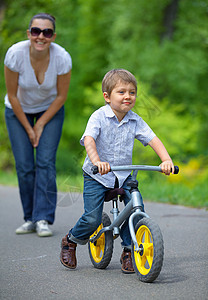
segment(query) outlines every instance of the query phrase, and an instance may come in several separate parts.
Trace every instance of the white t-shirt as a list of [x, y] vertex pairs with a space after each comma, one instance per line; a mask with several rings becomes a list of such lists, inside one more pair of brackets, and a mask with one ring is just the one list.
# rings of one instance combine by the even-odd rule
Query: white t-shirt
[[[19, 100], [23, 110], [26, 113], [36, 113], [41, 112], [47, 110], [50, 105], [55, 99], [57, 95], [57, 75], [62, 75], [67, 73], [71, 70], [72, 66], [72, 62], [71, 57], [67, 51], [56, 43], [51, 43], [50, 48], [50, 59], [47, 71], [45, 73], [44, 83], [40, 84], [38, 82], [36, 76], [31, 64], [29, 50], [30, 52], [30, 41], [26, 40], [15, 44], [9, 48], [7, 52], [5, 57], [4, 64], [11, 70], [19, 73], [18, 86], [17, 96]], [[5, 104], [7, 108], [12, 108], [7, 95], [5, 97]]]

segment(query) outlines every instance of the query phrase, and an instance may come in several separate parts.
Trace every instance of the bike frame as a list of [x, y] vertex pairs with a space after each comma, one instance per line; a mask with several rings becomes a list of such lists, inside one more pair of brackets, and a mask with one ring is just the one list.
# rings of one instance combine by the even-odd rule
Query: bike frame
[[[117, 210], [117, 215], [111, 225], [103, 228], [99, 231], [97, 235], [93, 236], [89, 241], [94, 243], [104, 232], [111, 231], [115, 230], [113, 229], [118, 229], [121, 224], [128, 218], [129, 218], [129, 227], [130, 233], [133, 243], [135, 247], [135, 251], [137, 252], [141, 251], [137, 242], [134, 227], [134, 219], [139, 216], [140, 217], [144, 217], [149, 218], [149, 216], [141, 210], [142, 205], [142, 201], [138, 188], [138, 183], [136, 180], [137, 174], [139, 170], [152, 171], [157, 171], [162, 172], [161, 168], [158, 166], [133, 165], [132, 165], [128, 165], [124, 166], [119, 166], [111, 167], [111, 171], [116, 171], [133, 170], [132, 178], [132, 182], [137, 185], [133, 187], [131, 187], [130, 191], [131, 195], [131, 199], [128, 203], [120, 213]], [[178, 173], [178, 169], [175, 169], [175, 172]], [[119, 230], [116, 231], [119, 232]]]

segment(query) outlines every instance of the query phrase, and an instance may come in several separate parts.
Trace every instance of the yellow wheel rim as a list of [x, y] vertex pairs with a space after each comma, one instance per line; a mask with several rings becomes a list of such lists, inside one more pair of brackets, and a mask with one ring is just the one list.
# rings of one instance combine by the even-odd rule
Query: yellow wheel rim
[[134, 253], [135, 263], [139, 272], [143, 275], [147, 275], [151, 269], [153, 261], [154, 252], [153, 241], [151, 233], [148, 227], [144, 225], [143, 225], [138, 228], [138, 229], [136, 233], [136, 237], [138, 245], [142, 248], [142, 252], [138, 252], [134, 251]]
[[[100, 263], [102, 259], [104, 254], [105, 244], [105, 237], [104, 232], [97, 241], [94, 243], [91, 242], [90, 245], [90, 249], [93, 260], [97, 263]], [[97, 234], [103, 227], [102, 223], [93, 234], [92, 234], [90, 238]]]

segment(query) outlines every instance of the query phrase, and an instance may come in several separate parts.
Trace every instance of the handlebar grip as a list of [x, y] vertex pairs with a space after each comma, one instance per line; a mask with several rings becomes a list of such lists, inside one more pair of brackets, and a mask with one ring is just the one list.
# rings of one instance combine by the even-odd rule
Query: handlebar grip
[[94, 175], [98, 173], [98, 166], [96, 166], [94, 165], [91, 169]]
[[179, 167], [178, 166], [174, 166], [174, 175], [179, 173]]

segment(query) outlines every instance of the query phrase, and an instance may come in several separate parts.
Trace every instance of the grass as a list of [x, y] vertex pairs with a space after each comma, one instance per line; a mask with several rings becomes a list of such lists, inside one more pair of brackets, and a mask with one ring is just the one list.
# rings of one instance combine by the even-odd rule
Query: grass
[[[150, 178], [146, 176], [141, 178], [139, 184], [139, 188], [142, 194], [144, 201], [146, 200], [154, 202], [167, 203], [176, 205], [180, 205], [198, 208], [204, 208], [208, 209], [208, 201], [207, 197], [208, 193], [208, 186], [206, 182], [201, 182], [198, 184], [191, 185], [189, 184], [178, 182], [172, 182], [164, 176], [160, 174], [161, 175]], [[62, 192], [75, 192], [82, 193], [83, 187], [83, 180], [82, 175], [75, 177], [69, 175], [57, 174], [57, 180], [58, 190]], [[18, 186], [16, 175], [14, 172], [5, 172], [0, 171], [0, 184], [10, 186]]]
[[[62, 174], [58, 174], [57, 177], [57, 185], [59, 190], [63, 192], [76, 191], [82, 193], [82, 184], [83, 186], [82, 177], [80, 176], [74, 177], [67, 175]], [[15, 172], [10, 171], [8, 172], [4, 171], [0, 171], [0, 185], [13, 186], [18, 186], [18, 182], [17, 177]]]
[[17, 178], [16, 173], [12, 172], [0, 171], [0, 185], [15, 186], [19, 185], [18, 184], [18, 182]]
[[143, 198], [154, 202], [167, 203], [180, 205], [198, 208], [204, 208], [208, 209], [208, 201], [207, 197], [208, 191], [208, 187], [206, 183], [202, 183], [198, 185], [193, 187], [189, 187], [184, 184], [178, 183], [171, 183], [167, 182], [163, 183], [163, 182], [158, 180], [153, 183], [144, 182], [141, 186], [141, 191]]

